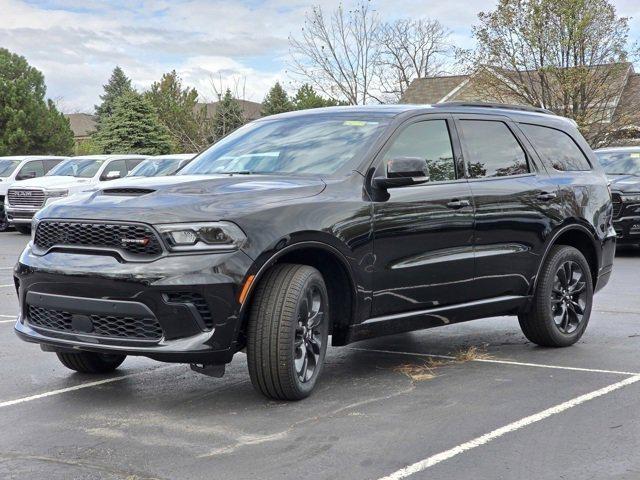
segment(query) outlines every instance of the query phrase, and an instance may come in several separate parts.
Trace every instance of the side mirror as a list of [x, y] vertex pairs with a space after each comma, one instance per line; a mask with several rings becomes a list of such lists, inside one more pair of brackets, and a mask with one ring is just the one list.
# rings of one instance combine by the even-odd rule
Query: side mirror
[[111, 180], [121, 178], [121, 174], [120, 171], [114, 170], [106, 173], [105, 178], [105, 180]]
[[36, 178], [36, 172], [32, 171], [31, 172], [27, 172], [20, 174], [16, 177], [16, 180], [24, 180], [29, 179]]
[[400, 157], [388, 161], [386, 165], [386, 176], [375, 177], [373, 180], [374, 187], [381, 189], [395, 188], [425, 183], [430, 179], [429, 169], [425, 159], [414, 157]]

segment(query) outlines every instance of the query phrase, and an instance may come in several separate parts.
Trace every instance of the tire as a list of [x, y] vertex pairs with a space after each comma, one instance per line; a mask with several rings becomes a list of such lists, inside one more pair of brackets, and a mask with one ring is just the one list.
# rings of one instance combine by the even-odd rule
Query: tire
[[7, 218], [6, 213], [4, 206], [4, 204], [0, 203], [0, 232], [5, 232], [9, 230], [10, 226], [10, 225]]
[[250, 377], [255, 390], [274, 400], [301, 400], [312, 392], [322, 371], [328, 342], [329, 310], [328, 294], [322, 275], [314, 268], [306, 265], [282, 264], [272, 268], [259, 283], [252, 301], [247, 328], [247, 358]]
[[544, 347], [566, 347], [574, 344], [583, 336], [589, 321], [593, 299], [593, 284], [591, 271], [588, 263], [583, 254], [573, 247], [560, 245], [552, 247], [542, 268], [533, 300], [531, 309], [528, 313], [519, 315], [519, 322], [524, 335], [532, 342]]
[[30, 226], [14, 224], [14, 228], [20, 233], [26, 235], [30, 235], [31, 231], [31, 227]]
[[56, 354], [61, 363], [66, 367], [77, 372], [91, 374], [99, 374], [112, 372], [120, 366], [125, 359], [127, 355], [111, 354], [104, 354], [89, 352], [81, 352], [79, 353], [58, 353]]

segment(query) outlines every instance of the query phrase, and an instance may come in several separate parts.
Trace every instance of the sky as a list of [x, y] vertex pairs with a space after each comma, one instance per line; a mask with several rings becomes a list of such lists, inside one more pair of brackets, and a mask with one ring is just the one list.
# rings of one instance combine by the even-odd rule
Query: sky
[[[197, 88], [203, 101], [214, 101], [216, 90], [228, 87], [246, 99], [260, 102], [277, 79], [291, 85], [287, 67], [290, 35], [298, 36], [306, 14], [312, 5], [320, 5], [328, 11], [336, 7], [340, 0], [103, 0], [0, 0], [0, 46], [26, 57], [29, 62], [44, 73], [49, 95], [65, 113], [82, 112], [91, 113], [113, 68], [120, 65], [139, 90], [145, 90], [164, 73], [175, 69], [186, 84]], [[497, 0], [370, 0], [383, 19], [390, 20], [401, 17], [437, 19], [451, 31], [453, 44], [463, 48], [473, 47], [471, 32], [479, 11], [488, 11], [494, 9]], [[640, 41], [640, 0], [614, 0], [619, 15], [631, 17], [631, 38]], [[352, 2], [345, 0], [346, 7]]]

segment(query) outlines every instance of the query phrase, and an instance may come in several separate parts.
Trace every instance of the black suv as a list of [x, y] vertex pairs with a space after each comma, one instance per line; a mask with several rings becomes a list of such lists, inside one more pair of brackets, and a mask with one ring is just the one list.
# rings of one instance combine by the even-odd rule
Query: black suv
[[174, 177], [144, 179], [126, 187], [106, 187], [49, 205], [34, 218], [33, 237], [14, 268], [21, 309], [15, 328], [20, 337], [56, 354], [65, 366], [81, 372], [106, 372], [115, 369], [127, 355], [143, 355], [160, 361], [191, 363], [193, 370], [219, 377], [236, 352], [246, 351], [250, 377], [257, 390], [274, 399], [302, 399], [312, 391], [322, 370], [329, 334], [333, 345], [344, 345], [367, 338], [499, 315], [517, 315], [525, 336], [539, 345], [558, 347], [574, 344], [585, 331], [591, 312], [593, 294], [609, 281], [615, 249], [611, 195], [593, 153], [571, 122], [543, 111], [487, 105], [442, 104], [431, 106], [406, 105], [329, 108], [278, 115], [252, 122], [215, 144]]
[[612, 192], [614, 225], [617, 235], [617, 245], [622, 246], [640, 246], [640, 147], [620, 147], [602, 149], [595, 151], [599, 161], [610, 181], [610, 188]]

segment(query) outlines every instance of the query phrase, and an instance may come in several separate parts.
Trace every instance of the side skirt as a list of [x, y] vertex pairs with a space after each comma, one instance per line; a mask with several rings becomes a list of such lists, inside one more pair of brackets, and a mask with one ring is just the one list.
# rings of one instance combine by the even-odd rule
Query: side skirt
[[527, 308], [530, 303], [530, 296], [503, 296], [460, 304], [417, 311], [406, 312], [390, 315], [371, 318], [359, 324], [350, 326], [348, 343], [376, 337], [442, 326], [476, 319], [502, 315], [514, 315]]

